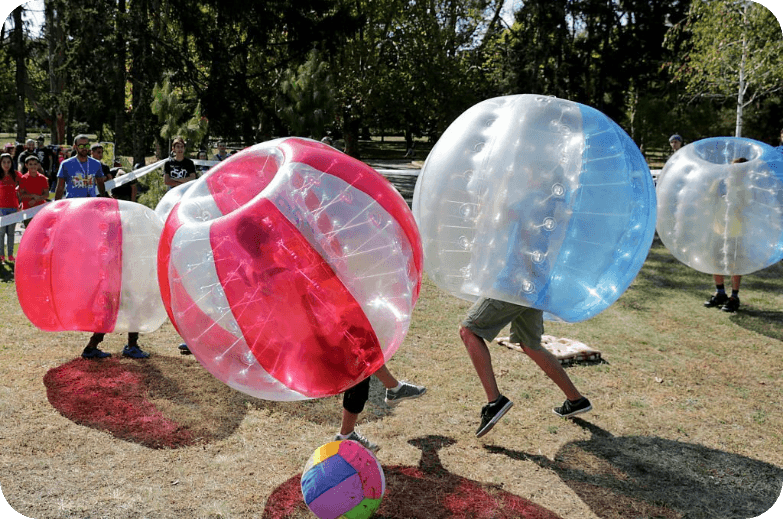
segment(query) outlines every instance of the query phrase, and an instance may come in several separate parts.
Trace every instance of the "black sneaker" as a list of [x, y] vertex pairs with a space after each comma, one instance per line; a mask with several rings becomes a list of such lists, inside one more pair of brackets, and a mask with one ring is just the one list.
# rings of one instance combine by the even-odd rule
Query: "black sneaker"
[[188, 355], [192, 354], [192, 353], [186, 343], [181, 343], [178, 347], [180, 354], [184, 355]]
[[578, 400], [573, 402], [567, 399], [562, 406], [554, 408], [553, 411], [556, 415], [566, 418], [574, 416], [590, 411], [592, 407], [590, 402], [587, 398], [583, 397]]
[[732, 313], [738, 310], [740, 303], [739, 297], [729, 297], [725, 304], [722, 307], [722, 311]]
[[122, 355], [125, 357], [136, 359], [146, 359], [150, 357], [150, 354], [140, 349], [139, 345], [132, 346], [126, 345], [123, 350]]
[[502, 395], [494, 402], [492, 402], [482, 407], [481, 416], [481, 423], [476, 432], [476, 437], [481, 437], [488, 433], [505, 413], [513, 406], [513, 403], [504, 396]]
[[721, 294], [715, 293], [708, 301], [704, 302], [704, 306], [708, 308], [719, 306], [723, 306], [730, 298], [724, 293]]

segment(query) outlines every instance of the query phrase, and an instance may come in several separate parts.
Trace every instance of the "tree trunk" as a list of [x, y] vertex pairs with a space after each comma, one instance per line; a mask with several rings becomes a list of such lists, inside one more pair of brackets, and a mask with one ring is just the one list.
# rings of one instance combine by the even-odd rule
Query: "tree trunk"
[[125, 153], [125, 134], [124, 130], [125, 122], [125, 96], [126, 74], [125, 66], [127, 55], [125, 34], [126, 26], [125, 22], [126, 10], [126, 4], [125, 0], [118, 0], [116, 13], [115, 24], [117, 38], [116, 51], [117, 53], [116, 57], [117, 63], [115, 79], [115, 97], [114, 102], [116, 113], [114, 124], [114, 140], [115, 144], [114, 155], [115, 159], [120, 155], [121, 151]]
[[24, 10], [24, 6], [19, 6], [13, 12], [14, 26], [14, 30], [12, 38], [12, 47], [15, 60], [16, 70], [15, 84], [16, 88], [15, 110], [16, 116], [16, 141], [25, 143], [27, 131], [26, 126], [25, 101], [25, 94], [26, 72], [24, 40], [22, 14]]

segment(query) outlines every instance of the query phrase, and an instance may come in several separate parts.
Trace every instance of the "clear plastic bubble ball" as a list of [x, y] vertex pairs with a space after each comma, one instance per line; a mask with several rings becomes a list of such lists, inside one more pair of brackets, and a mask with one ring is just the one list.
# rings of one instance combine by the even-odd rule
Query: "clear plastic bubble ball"
[[485, 100], [466, 111], [445, 131], [426, 161], [415, 188], [413, 209], [423, 240], [426, 272], [438, 286], [455, 296], [470, 300], [484, 296], [545, 310], [545, 318], [576, 322], [594, 316], [612, 304], [632, 282], [646, 258], [654, 234], [656, 211], [654, 184], [648, 167], [637, 146], [617, 124], [595, 109], [574, 102], [538, 95], [516, 95]]
[[377, 371], [399, 347], [407, 331], [420, 287], [423, 261], [419, 234], [408, 206], [392, 185], [372, 168], [324, 144], [306, 139], [288, 138], [255, 145], [221, 162], [191, 186], [169, 213], [160, 243], [158, 269], [162, 296], [174, 324], [199, 362], [220, 380], [245, 393], [270, 400], [296, 400], [338, 394]]
[[26, 229], [21, 242], [16, 264], [16, 287], [20, 304], [26, 316], [38, 328], [47, 331], [77, 330], [91, 332], [152, 332], [161, 326], [166, 318], [157, 278], [157, 250], [163, 224], [152, 210], [142, 205], [126, 201], [102, 198], [76, 198], [50, 203], [34, 217]]
[[[708, 274], [741, 275], [758, 271], [783, 259], [783, 154], [771, 146], [748, 138], [718, 137], [696, 141], [681, 148], [665, 164], [657, 182], [658, 210], [658, 233], [665, 246], [679, 260], [694, 269]], [[746, 162], [734, 163], [736, 159], [745, 159]]]

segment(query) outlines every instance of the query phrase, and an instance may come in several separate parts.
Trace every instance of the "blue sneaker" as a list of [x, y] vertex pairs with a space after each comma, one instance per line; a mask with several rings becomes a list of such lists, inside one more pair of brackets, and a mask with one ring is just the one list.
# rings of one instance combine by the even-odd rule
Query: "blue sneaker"
[[100, 359], [104, 358], [111, 357], [111, 353], [104, 352], [96, 347], [86, 347], [81, 355], [85, 359]]
[[133, 346], [131, 347], [127, 345], [123, 348], [122, 356], [137, 359], [144, 359], [149, 358], [150, 354], [142, 350], [137, 346]]

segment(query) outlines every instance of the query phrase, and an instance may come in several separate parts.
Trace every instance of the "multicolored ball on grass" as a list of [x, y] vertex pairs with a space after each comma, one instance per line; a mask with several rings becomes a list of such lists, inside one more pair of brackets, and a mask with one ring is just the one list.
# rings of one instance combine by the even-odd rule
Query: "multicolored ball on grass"
[[315, 450], [305, 467], [301, 480], [302, 494], [309, 509], [320, 519], [367, 519], [379, 508], [385, 489], [385, 477], [381, 465], [371, 452], [358, 443], [350, 440], [329, 442]]

